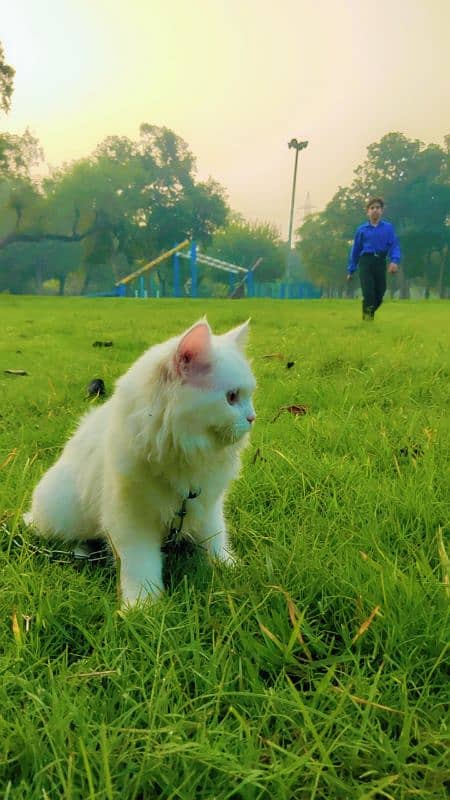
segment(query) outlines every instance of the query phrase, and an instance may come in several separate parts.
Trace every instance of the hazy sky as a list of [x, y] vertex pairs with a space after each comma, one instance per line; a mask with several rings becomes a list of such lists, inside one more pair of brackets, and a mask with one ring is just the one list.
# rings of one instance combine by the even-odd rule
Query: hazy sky
[[89, 154], [106, 135], [115, 134], [137, 138], [141, 121], [170, 127], [187, 141], [196, 158], [200, 178], [210, 175], [225, 185], [232, 207], [248, 217], [273, 222], [287, 232], [294, 154], [286, 145], [292, 137], [309, 140], [309, 148], [301, 153], [295, 223], [301, 220], [307, 190], [314, 206], [320, 211], [339, 186], [350, 183], [354, 168], [364, 159], [367, 145], [393, 129], [424, 141], [441, 143], [450, 128], [450, 0], [209, 0], [0, 0], [0, 35], [8, 62], [17, 70], [11, 113], [0, 119], [1, 129], [21, 134], [27, 125], [42, 142], [47, 161], [53, 165]]

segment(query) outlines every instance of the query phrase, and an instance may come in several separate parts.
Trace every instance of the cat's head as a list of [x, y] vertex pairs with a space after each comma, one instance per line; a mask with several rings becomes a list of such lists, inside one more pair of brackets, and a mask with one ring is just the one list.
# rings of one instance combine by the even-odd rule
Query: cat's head
[[177, 342], [172, 357], [167, 379], [172, 388], [171, 416], [177, 432], [184, 442], [191, 442], [194, 448], [196, 440], [201, 449], [201, 441], [223, 446], [238, 442], [250, 431], [256, 416], [252, 399], [256, 384], [255, 379], [244, 353], [248, 332], [248, 321], [222, 335], [214, 335], [207, 321], [202, 319], [182, 335]]

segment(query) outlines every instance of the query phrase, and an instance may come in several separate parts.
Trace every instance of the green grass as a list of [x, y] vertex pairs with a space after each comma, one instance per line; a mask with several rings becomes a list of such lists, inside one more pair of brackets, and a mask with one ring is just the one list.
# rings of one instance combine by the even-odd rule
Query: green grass
[[[0, 301], [0, 557], [2, 573], [0, 647], [0, 794], [11, 799], [147, 800], [151, 798], [262, 799], [446, 798], [450, 772], [448, 764], [449, 589], [441, 537], [449, 553], [450, 306], [445, 303], [386, 303], [373, 325], [360, 322], [360, 303], [349, 301], [284, 302], [256, 301], [162, 301], [19, 298], [1, 296]], [[58, 454], [79, 415], [90, 406], [84, 391], [91, 378], [102, 377], [108, 388], [144, 348], [182, 330], [206, 311], [214, 328], [220, 332], [252, 315], [251, 355], [258, 380], [256, 403], [258, 418], [242, 474], [229, 495], [228, 518], [239, 563], [235, 570], [211, 569], [196, 556], [169, 559], [166, 596], [156, 604], [123, 615], [117, 611], [114, 573], [111, 569], [54, 564], [32, 554], [21, 518], [37, 479]], [[280, 405], [306, 404], [309, 413], [297, 417], [285, 411], [273, 422]], [[92, 341], [113, 339], [112, 349], [92, 348]], [[7, 369], [27, 369], [27, 377], [5, 375]], [[21, 550], [11, 540], [22, 533], [26, 541]], [[262, 358], [279, 351], [283, 360]]]

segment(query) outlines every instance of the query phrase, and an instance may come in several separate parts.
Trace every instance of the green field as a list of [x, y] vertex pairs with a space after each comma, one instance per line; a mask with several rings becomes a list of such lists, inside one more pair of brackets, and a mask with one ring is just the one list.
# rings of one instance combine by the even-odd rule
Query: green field
[[[153, 798], [201, 798], [207, 800], [425, 798], [448, 798], [449, 695], [449, 545], [450, 304], [386, 303], [373, 324], [360, 322], [360, 303], [355, 301], [194, 301], [0, 297], [0, 557], [1, 561], [0, 702], [0, 797], [28, 800], [149, 800]], [[252, 316], [250, 352], [259, 384], [255, 401], [258, 417], [240, 480], [233, 485], [228, 502], [229, 527], [239, 562], [234, 570], [206, 565], [196, 553], [167, 560], [167, 594], [162, 600], [124, 615], [117, 610], [114, 572], [111, 568], [50, 563], [31, 551], [32, 535], [20, 521], [34, 485], [59, 452], [80, 414], [89, 407], [85, 388], [92, 378], [102, 377], [111, 393], [114, 381], [146, 347], [181, 331], [205, 313], [217, 333]], [[277, 414], [281, 405], [306, 405], [305, 415]], [[112, 348], [93, 348], [94, 340], [113, 340]], [[5, 369], [26, 369], [28, 376], [5, 375]]]

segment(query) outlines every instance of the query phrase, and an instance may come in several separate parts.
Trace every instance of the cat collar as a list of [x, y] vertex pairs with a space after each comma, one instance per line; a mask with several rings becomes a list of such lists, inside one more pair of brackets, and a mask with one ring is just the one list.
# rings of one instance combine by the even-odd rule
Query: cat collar
[[178, 525], [173, 521], [170, 528], [168, 541], [179, 536], [182, 531], [184, 521], [187, 511], [187, 504], [188, 500], [196, 499], [201, 493], [201, 488], [196, 491], [189, 490], [188, 496], [183, 499], [181, 506], [178, 512], [176, 512], [176, 515], [179, 519]]

